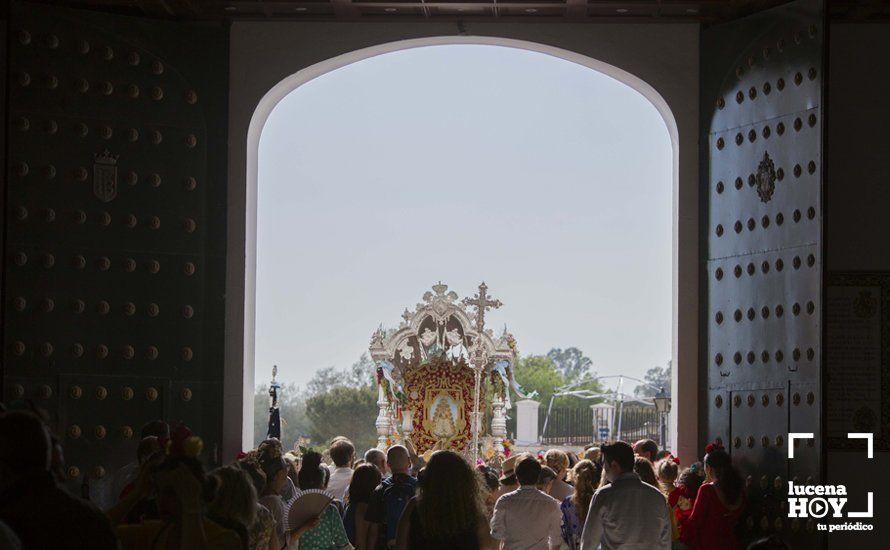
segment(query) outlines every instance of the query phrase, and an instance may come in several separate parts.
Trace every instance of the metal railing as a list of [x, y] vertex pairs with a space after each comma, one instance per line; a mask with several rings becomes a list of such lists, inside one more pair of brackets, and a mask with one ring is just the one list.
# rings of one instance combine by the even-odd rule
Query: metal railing
[[601, 418], [588, 406], [552, 407], [549, 414], [549, 422], [543, 414], [539, 419], [540, 443], [546, 445], [581, 446], [598, 443], [608, 440], [622, 440], [632, 443], [641, 439], [651, 439], [661, 445], [660, 436], [661, 417], [654, 406], [634, 405], [624, 405], [620, 429], [616, 426], [610, 426], [606, 418]]

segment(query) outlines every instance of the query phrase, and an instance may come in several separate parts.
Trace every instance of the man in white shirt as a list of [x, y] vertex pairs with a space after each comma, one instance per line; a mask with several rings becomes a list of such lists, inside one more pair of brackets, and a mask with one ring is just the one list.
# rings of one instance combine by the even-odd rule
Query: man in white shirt
[[536, 458], [529, 454], [517, 457], [515, 468], [515, 475], [520, 485], [519, 489], [503, 494], [496, 502], [490, 525], [492, 537], [503, 542], [503, 550], [557, 550], [561, 544], [561, 513], [559, 503], [554, 499], [536, 488], [536, 484], [542, 467]]
[[664, 496], [659, 490], [644, 482], [633, 472], [634, 458], [633, 448], [622, 440], [611, 444], [604, 444], [601, 448], [604, 472], [610, 484], [597, 490], [592, 499], [584, 526], [581, 549], [586, 550], [645, 550], [669, 550], [671, 546], [671, 529], [670, 512]]
[[344, 501], [351, 481], [353, 471], [352, 468], [354, 460], [355, 450], [354, 446], [350, 440], [344, 437], [341, 437], [334, 440], [329, 449], [330, 456], [334, 464], [334, 468], [331, 472], [327, 490], [330, 493], [337, 499]]

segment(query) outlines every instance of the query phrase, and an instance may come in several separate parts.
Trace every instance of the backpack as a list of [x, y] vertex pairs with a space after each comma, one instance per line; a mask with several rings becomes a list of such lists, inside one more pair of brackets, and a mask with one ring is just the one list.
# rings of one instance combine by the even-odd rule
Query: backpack
[[398, 524], [404, 509], [410, 499], [414, 497], [417, 482], [415, 478], [411, 477], [403, 478], [403, 481], [397, 482], [392, 477], [381, 482], [384, 486], [383, 497], [384, 512], [387, 546], [389, 546], [389, 542], [396, 540]]

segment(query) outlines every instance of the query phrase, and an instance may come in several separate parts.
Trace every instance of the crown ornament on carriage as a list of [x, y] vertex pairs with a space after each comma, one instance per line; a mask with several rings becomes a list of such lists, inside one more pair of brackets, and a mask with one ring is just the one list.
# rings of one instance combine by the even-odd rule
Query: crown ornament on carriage
[[381, 324], [372, 335], [369, 350], [375, 362], [403, 359], [407, 362], [427, 359], [431, 352], [440, 353], [461, 343], [469, 354], [465, 359], [471, 359], [491, 361], [498, 360], [512, 360], [512, 349], [509, 344], [510, 336], [507, 332], [496, 338], [491, 330], [485, 328], [485, 312], [503, 306], [500, 300], [491, 299], [487, 285], [482, 281], [475, 296], [459, 299], [458, 294], [440, 281], [423, 294], [421, 302], [417, 303], [413, 310], [406, 308], [401, 316], [401, 321], [397, 329], [385, 329]]

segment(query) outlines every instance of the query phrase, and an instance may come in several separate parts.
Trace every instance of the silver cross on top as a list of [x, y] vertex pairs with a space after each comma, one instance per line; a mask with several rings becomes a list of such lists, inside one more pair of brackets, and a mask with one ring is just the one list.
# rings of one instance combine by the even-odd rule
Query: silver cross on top
[[487, 294], [487, 286], [483, 281], [479, 287], [479, 291], [474, 298], [463, 298], [462, 303], [467, 306], [471, 306], [476, 308], [476, 330], [479, 334], [483, 333], [485, 324], [484, 317], [485, 311], [492, 308], [496, 309], [503, 305], [501, 301], [496, 299], [491, 300]]

